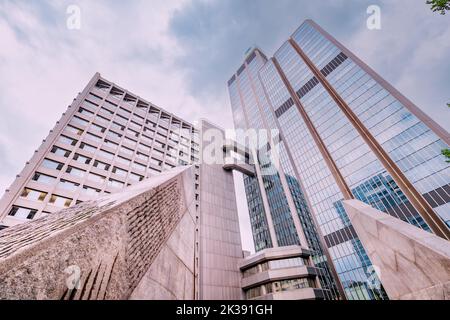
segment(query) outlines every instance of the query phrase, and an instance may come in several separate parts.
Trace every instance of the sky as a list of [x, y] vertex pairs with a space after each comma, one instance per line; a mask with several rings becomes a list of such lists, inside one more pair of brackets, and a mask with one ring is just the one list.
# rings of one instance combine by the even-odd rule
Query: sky
[[[204, 117], [224, 128], [232, 128], [232, 120], [226, 82], [240, 65], [248, 48], [257, 45], [270, 57], [306, 18], [313, 19], [352, 51], [446, 129], [450, 129], [450, 109], [445, 105], [450, 99], [450, 17], [431, 12], [425, 0], [324, 0], [320, 1], [300, 0], [123, 0], [20, 1], [0, 0], [0, 194], [9, 186], [74, 98], [84, 87], [95, 72], [153, 103], [191, 122]], [[253, 247], [241, 178], [236, 176], [236, 186], [243, 244], [244, 249], [253, 251]], [[366, 23], [369, 17], [367, 7], [375, 4], [381, 8], [381, 30], [368, 30]], [[69, 5], [76, 5], [80, 10], [80, 29], [67, 29], [67, 20], [70, 16], [66, 11]]]

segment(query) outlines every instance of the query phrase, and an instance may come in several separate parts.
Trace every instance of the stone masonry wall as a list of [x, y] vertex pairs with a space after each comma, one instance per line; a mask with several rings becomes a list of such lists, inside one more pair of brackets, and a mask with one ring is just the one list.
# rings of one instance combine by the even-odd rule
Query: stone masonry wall
[[[193, 299], [194, 271], [193, 272], [194, 250], [195, 213], [192, 168], [186, 167], [169, 171], [126, 189], [122, 192], [84, 203], [31, 222], [0, 231], [0, 299], [63, 299], [67, 300], [90, 299], [166, 299]], [[155, 285], [151, 285], [151, 274], [169, 274]], [[170, 265], [172, 269], [163, 270]]]

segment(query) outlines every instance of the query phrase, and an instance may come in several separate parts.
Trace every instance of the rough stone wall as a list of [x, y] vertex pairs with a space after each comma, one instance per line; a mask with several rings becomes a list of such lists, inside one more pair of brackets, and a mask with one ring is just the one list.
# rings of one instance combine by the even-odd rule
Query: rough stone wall
[[[66, 209], [35, 221], [0, 231], [0, 299], [64, 299], [68, 300], [87, 299], [162, 299], [166, 298], [179, 299], [193, 299], [194, 274], [193, 270], [194, 250], [195, 213], [192, 168], [177, 168], [128, 188], [117, 194], [107, 196]], [[157, 286], [148, 285], [149, 280], [154, 272], [167, 275], [166, 279], [159, 281]], [[78, 285], [72, 288], [71, 284], [76, 284], [76, 274], [80, 271]], [[182, 283], [182, 289], [176, 288]]]
[[[204, 162], [200, 167], [200, 242], [200, 266], [199, 271], [200, 281], [200, 299], [207, 300], [211, 299], [224, 300], [239, 300], [243, 298], [240, 283], [240, 272], [238, 268], [238, 262], [243, 257], [235, 192], [233, 174], [224, 170], [222, 164], [209, 164]], [[203, 121], [201, 130], [219, 129], [215, 126]]]
[[450, 242], [377, 210], [357, 200], [344, 201], [344, 205], [353, 225], [367, 252], [390, 299], [403, 300], [450, 300]]

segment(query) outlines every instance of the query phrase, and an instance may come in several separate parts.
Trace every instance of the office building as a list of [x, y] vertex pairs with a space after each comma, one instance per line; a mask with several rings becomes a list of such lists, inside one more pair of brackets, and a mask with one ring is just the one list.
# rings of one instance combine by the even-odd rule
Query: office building
[[10, 226], [41, 217], [78, 203], [120, 190], [153, 175], [176, 166], [185, 165], [199, 161], [200, 148], [198, 131], [189, 123], [122, 88], [96, 74], [65, 112], [0, 201], [0, 225]]

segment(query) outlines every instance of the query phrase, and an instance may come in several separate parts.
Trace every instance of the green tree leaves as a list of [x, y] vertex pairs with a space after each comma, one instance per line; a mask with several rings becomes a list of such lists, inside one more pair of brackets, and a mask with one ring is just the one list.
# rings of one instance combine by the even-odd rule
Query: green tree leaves
[[431, 5], [431, 10], [434, 12], [440, 12], [440, 14], [445, 15], [446, 13], [446, 11], [450, 10], [450, 0], [427, 0], [427, 2], [426, 3]]

